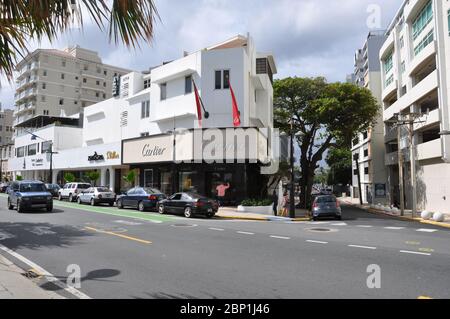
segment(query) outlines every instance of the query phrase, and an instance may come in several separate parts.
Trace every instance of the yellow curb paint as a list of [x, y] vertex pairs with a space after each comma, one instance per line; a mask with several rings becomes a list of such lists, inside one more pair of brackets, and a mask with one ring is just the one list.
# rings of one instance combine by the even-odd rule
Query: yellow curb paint
[[420, 296], [416, 298], [419, 299], [434, 299], [428, 296]]
[[269, 221], [269, 219], [265, 218], [257, 218], [245, 217], [241, 217], [221, 216], [216, 216], [216, 217], [224, 219], [234, 219], [245, 220], [262, 221]]
[[91, 227], [85, 227], [85, 229], [97, 232], [111, 235], [126, 239], [138, 242], [145, 244], [150, 244], [153, 242], [149, 241], [140, 239], [133, 237], [115, 233], [113, 232], [99, 230]]

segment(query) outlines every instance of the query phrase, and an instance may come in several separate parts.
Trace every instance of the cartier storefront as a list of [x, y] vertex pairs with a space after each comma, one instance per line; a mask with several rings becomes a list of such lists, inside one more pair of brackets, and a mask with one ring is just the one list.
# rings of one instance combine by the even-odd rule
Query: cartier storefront
[[225, 205], [233, 205], [246, 198], [258, 197], [264, 191], [265, 181], [265, 176], [260, 174], [260, 167], [267, 159], [267, 137], [256, 128], [238, 129], [224, 129], [192, 130], [178, 131], [173, 134], [163, 134], [127, 140], [122, 141], [123, 165], [129, 165], [131, 169], [136, 169], [139, 174], [139, 182], [141, 186], [158, 188], [167, 195], [177, 192], [186, 191], [196, 192], [213, 198], [217, 196], [216, 187], [221, 184], [226, 184], [230, 186], [225, 193]]

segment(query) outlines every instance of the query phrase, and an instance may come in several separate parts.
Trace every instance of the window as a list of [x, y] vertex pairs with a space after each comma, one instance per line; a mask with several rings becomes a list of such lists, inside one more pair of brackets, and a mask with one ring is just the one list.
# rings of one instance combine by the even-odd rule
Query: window
[[369, 174], [369, 167], [365, 167], [364, 170], [364, 174], [367, 175]]
[[59, 101], [59, 105], [64, 105], [64, 99], [60, 99]]
[[402, 36], [399, 41], [400, 41], [400, 48], [403, 48], [404, 46], [404, 37]]
[[41, 143], [41, 153], [46, 153], [50, 151], [51, 151], [51, 143], [53, 142], [49, 141], [45, 141]]
[[45, 90], [46, 88], [46, 83], [42, 83], [42, 89]]
[[141, 138], [142, 137], [146, 137], [150, 135], [149, 132], [143, 132], [145, 133], [140, 133]]
[[62, 67], [66, 67], [66, 62], [64, 59], [62, 62]]
[[95, 93], [97, 98], [100, 96], [99, 93], [100, 92], [97, 92]]
[[185, 79], [185, 94], [189, 94], [192, 93], [192, 76], [190, 75], [191, 76], [186, 76]]
[[87, 79], [85, 78], [83, 78], [83, 83], [87, 83]]
[[426, 47], [431, 43], [433, 42], [434, 38], [434, 30], [431, 30], [419, 43], [414, 49], [414, 53], [416, 57], [425, 47]]
[[100, 81], [97, 80], [96, 83], [97, 87], [98, 86], [100, 85]]
[[75, 80], [78, 80], [80, 78], [77, 76], [76, 75]]
[[364, 152], [364, 157], [368, 157], [369, 153], [368, 155], [368, 149], [365, 149]]
[[141, 104], [141, 119], [147, 118], [149, 117], [150, 107], [150, 101], [143, 101]]
[[20, 158], [20, 157], [24, 157], [25, 155], [25, 147], [18, 147], [20, 148], [16, 148], [16, 156]]
[[37, 151], [37, 144], [31, 144], [33, 145], [29, 145], [28, 148], [28, 156], [36, 155]]
[[46, 78], [47, 74], [47, 70], [43, 70], [43, 76], [45, 76]]
[[215, 71], [215, 89], [221, 90], [220, 89], [222, 88], [221, 75], [221, 71]]
[[146, 79], [148, 80], [144, 80], [144, 89], [150, 88], [151, 84], [151, 79]]
[[421, 33], [425, 28], [431, 21], [433, 17], [432, 2], [433, 1], [429, 1], [428, 3], [422, 10], [418, 15], [416, 19], [413, 23], [413, 39], [415, 40]]
[[107, 76], [107, 70], [104, 70], [104, 75]]
[[103, 86], [106, 87], [106, 82], [103, 82]]
[[0, 127], [0, 131], [3, 131], [3, 128], [1, 124]]
[[367, 139], [368, 137], [368, 131], [365, 131], [363, 134], [363, 140]]
[[391, 69], [392, 71], [393, 65], [393, 51], [384, 62], [384, 68], [385, 74], [388, 74]]
[[406, 68], [405, 61], [402, 61], [401, 66], [401, 73], [403, 74], [406, 70]]
[[84, 71], [88, 71], [89, 67], [88, 65], [84, 65]]
[[448, 27], [449, 37], [450, 35], [450, 11], [449, 9], [447, 15], [448, 13]]
[[107, 94], [103, 93], [103, 99], [106, 99], [106, 95]]
[[230, 71], [228, 70], [224, 70], [223, 73], [223, 88], [225, 89], [229, 89], [230, 85]]
[[61, 79], [65, 79], [65, 74], [63, 72], [61, 75]]
[[161, 102], [162, 100], [166, 100], [167, 96], [167, 83], [161, 83], [160, 86], [160, 98]]
[[393, 74], [387, 79], [386, 80], [385, 87], [388, 87], [394, 80], [394, 76]]

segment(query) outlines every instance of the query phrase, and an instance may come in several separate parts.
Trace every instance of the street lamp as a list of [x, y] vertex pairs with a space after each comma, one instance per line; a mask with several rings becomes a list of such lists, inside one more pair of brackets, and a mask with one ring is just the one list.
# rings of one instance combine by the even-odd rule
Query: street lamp
[[42, 141], [51, 143], [49, 149], [45, 152], [48, 154], [50, 154], [50, 159], [49, 176], [48, 183], [50, 183], [51, 184], [53, 180], [53, 154], [58, 154], [58, 152], [53, 152], [53, 142], [49, 140], [46, 140], [31, 132], [27, 131], [25, 131], [31, 135], [31, 140], [41, 139]]

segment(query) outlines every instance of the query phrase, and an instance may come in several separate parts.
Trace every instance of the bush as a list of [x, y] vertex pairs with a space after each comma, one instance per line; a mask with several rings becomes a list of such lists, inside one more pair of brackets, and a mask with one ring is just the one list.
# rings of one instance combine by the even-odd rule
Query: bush
[[243, 206], [270, 206], [274, 203], [269, 199], [245, 199], [247, 200], [243, 200], [241, 204]]
[[75, 181], [75, 175], [71, 173], [65, 173], [64, 175], [64, 179], [66, 183], [71, 183]]

